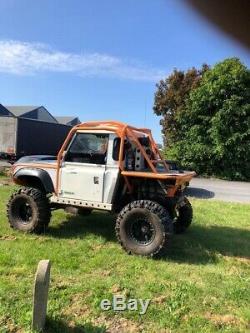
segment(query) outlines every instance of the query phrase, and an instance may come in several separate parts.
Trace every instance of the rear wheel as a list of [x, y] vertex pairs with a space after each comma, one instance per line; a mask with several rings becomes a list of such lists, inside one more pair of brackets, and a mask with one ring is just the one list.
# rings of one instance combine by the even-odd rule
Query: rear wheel
[[130, 254], [135, 254], [147, 256], [153, 256], [164, 251], [169, 244], [169, 240], [172, 233], [172, 227], [173, 229], [172, 221], [167, 212], [162, 206], [155, 202], [147, 200], [141, 200], [132, 202], [125, 206], [117, 217], [116, 226], [116, 235], [123, 248]]
[[23, 187], [13, 194], [10, 199], [7, 206], [7, 216], [11, 227], [15, 229], [30, 233], [33, 232], [40, 233], [46, 229], [50, 221], [51, 216], [51, 212], [48, 199], [45, 193], [39, 189], [27, 187]]
[[182, 205], [176, 208], [176, 216], [174, 220], [173, 227], [174, 225], [174, 231], [177, 235], [178, 234], [185, 232], [186, 230], [190, 225], [192, 221], [193, 217], [193, 211], [192, 206], [188, 199], [185, 197], [183, 200]]

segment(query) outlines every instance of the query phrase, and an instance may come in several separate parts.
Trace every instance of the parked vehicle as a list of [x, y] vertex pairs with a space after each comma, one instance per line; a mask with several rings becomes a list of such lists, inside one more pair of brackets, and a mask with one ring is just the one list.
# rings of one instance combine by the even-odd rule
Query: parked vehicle
[[72, 127], [57, 123], [53, 123], [42, 121], [25, 118], [6, 117], [0, 117], [0, 158], [14, 162], [22, 156], [38, 154], [55, 155], [57, 154], [68, 133]]
[[[169, 246], [169, 240], [173, 232], [180, 233], [185, 231], [192, 222], [192, 208], [190, 203], [183, 193], [186, 184], [194, 176], [196, 172], [185, 172], [181, 173], [169, 170], [167, 163], [161, 157], [150, 130], [135, 128], [119, 122], [105, 122], [88, 122], [75, 126], [69, 133], [58, 154], [56, 161], [52, 159], [43, 160], [39, 159], [30, 161], [22, 160], [14, 164], [12, 171], [14, 182], [22, 186], [11, 196], [7, 208], [8, 219], [11, 227], [27, 232], [43, 232], [49, 225], [52, 209], [62, 208], [67, 209], [74, 207], [82, 215], [90, 214], [93, 209], [109, 211], [117, 214], [115, 230], [118, 240], [127, 252], [140, 255], [153, 256], [160, 253]], [[156, 167], [163, 165], [160, 172]]]

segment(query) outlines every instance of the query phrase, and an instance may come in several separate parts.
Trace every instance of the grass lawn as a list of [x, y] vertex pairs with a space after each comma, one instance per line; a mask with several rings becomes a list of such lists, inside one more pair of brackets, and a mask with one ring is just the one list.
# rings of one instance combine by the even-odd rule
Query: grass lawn
[[[250, 328], [250, 205], [228, 203], [200, 200], [192, 200], [194, 211], [194, 223], [186, 234], [174, 237], [171, 249], [166, 257], [157, 260], [127, 255], [116, 241], [114, 233], [114, 217], [107, 213], [95, 212], [87, 217], [75, 217], [65, 214], [62, 210], [54, 212], [49, 231], [43, 235], [28, 235], [10, 230], [5, 215], [5, 206], [9, 196], [13, 190], [13, 186], [0, 186], [0, 332], [30, 332], [31, 309], [33, 281], [38, 261], [43, 258], [52, 260], [51, 285], [49, 299], [47, 332], [127, 332], [247, 332]], [[113, 294], [122, 294], [130, 298], [152, 299], [147, 312], [143, 317], [137, 312], [128, 311], [115, 313], [111, 310], [103, 312], [100, 308], [101, 299], [112, 299]]]

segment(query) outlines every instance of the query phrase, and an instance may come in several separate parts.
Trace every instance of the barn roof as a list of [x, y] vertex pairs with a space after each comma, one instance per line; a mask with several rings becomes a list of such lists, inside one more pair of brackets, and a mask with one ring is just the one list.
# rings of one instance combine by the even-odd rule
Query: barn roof
[[14, 116], [19, 117], [25, 114], [34, 110], [38, 109], [41, 106], [5, 106], [7, 105], [3, 106], [14, 115]]
[[77, 117], [72, 117], [74, 116], [70, 117], [71, 116], [67, 117], [61, 116], [63, 117], [55, 117], [57, 121], [61, 124], [65, 124], [65, 125], [72, 121], [73, 120], [77, 119]]
[[73, 125], [77, 125], [81, 123], [78, 117], [74, 116], [62, 116], [58, 117], [55, 117], [59, 124], [70, 125], [73, 123]]

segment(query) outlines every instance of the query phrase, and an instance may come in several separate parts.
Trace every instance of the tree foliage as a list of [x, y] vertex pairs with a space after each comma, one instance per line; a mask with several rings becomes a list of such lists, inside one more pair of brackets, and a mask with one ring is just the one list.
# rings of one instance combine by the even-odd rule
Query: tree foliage
[[[186, 91], [183, 87], [183, 80], [176, 86], [178, 93], [171, 92], [176, 87], [171, 84], [173, 76], [176, 76], [177, 70], [164, 81], [161, 81], [157, 88], [154, 110], [157, 114], [163, 116], [162, 123], [166, 146], [172, 156], [181, 162], [184, 167], [191, 168], [200, 173], [231, 179], [250, 179], [250, 71], [236, 58], [231, 58], [217, 64], [211, 70], [207, 67], [200, 71], [193, 69], [191, 70], [194, 74], [188, 84], [185, 84]], [[180, 95], [180, 91], [184, 91], [181, 98], [175, 104], [176, 96]], [[185, 78], [190, 71], [184, 74]], [[169, 107], [174, 105], [173, 110]]]
[[198, 70], [195, 68], [190, 69], [186, 72], [175, 69], [172, 74], [164, 80], [161, 80], [157, 86], [157, 90], [155, 94], [154, 111], [158, 116], [163, 116], [160, 122], [163, 128], [162, 132], [163, 132], [165, 144], [170, 147], [176, 142], [181, 139], [182, 135], [181, 129], [179, 126], [178, 118], [181, 117], [182, 113], [185, 112], [185, 101], [191, 90], [192, 90], [199, 86], [200, 81], [203, 74], [208, 69], [208, 65], [203, 65], [202, 69]]

